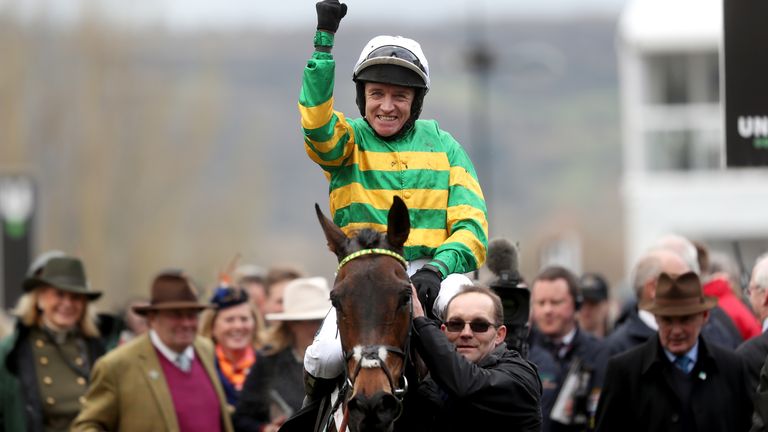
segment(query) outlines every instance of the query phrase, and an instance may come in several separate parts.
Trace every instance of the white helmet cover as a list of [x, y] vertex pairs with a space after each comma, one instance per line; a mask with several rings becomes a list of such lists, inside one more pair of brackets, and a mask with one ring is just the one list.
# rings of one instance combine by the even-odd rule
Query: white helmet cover
[[[408, 69], [414, 72], [423, 80], [425, 88], [428, 90], [430, 86], [429, 69], [428, 62], [423, 52], [419, 43], [411, 39], [399, 36], [380, 35], [375, 37], [368, 42], [363, 49], [353, 71], [353, 79], [357, 78], [361, 71], [372, 65], [383, 64], [390, 64], [400, 66]], [[387, 47], [393, 48], [389, 50], [380, 50]]]

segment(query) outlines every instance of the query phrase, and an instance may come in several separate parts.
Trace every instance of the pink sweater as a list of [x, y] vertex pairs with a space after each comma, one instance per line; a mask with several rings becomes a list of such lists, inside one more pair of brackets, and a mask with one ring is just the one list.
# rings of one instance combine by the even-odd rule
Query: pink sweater
[[215, 389], [198, 356], [195, 356], [190, 372], [186, 373], [181, 370], [172, 363], [161, 353], [157, 352], [158, 357], [172, 397], [179, 427], [181, 432], [204, 431], [218, 432], [222, 430], [221, 423], [221, 408]]

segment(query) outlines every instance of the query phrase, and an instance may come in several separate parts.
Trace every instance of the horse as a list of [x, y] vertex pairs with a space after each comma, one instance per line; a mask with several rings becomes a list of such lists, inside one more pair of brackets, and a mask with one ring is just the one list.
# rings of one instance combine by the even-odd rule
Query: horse
[[400, 197], [395, 197], [388, 213], [386, 235], [367, 227], [349, 237], [315, 205], [316, 212], [330, 249], [339, 260], [337, 271], [330, 298], [337, 315], [337, 323], [345, 362], [346, 380], [339, 393], [338, 401], [344, 414], [339, 431], [348, 426], [352, 432], [392, 431], [395, 422], [402, 412], [402, 399], [408, 387], [405, 371], [409, 358], [409, 346], [412, 321], [412, 287], [407, 271], [407, 262], [403, 256], [403, 249], [410, 230], [408, 209]]

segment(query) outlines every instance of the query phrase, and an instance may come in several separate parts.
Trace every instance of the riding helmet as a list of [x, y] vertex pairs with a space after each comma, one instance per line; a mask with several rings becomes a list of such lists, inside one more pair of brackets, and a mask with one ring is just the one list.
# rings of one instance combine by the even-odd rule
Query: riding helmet
[[357, 93], [356, 102], [362, 116], [365, 116], [365, 105], [364, 82], [376, 82], [414, 88], [416, 92], [411, 109], [411, 117], [403, 130], [409, 129], [420, 114], [422, 107], [424, 95], [428, 92], [430, 86], [429, 65], [419, 43], [411, 39], [399, 36], [380, 35], [373, 38], [365, 45], [353, 70], [353, 79], [357, 87]]

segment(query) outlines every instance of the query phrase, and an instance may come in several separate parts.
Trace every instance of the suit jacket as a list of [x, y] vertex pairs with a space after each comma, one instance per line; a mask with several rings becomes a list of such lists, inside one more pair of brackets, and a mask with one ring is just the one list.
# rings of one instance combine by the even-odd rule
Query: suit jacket
[[[145, 334], [115, 349], [103, 357], [96, 363], [92, 372], [91, 383], [82, 409], [72, 427], [72, 431], [90, 431], [95, 430], [148, 431], [153, 430], [178, 431], [179, 429], [172, 398], [155, 349], [148, 335]], [[196, 353], [213, 385], [219, 400], [222, 417], [222, 430], [229, 432], [233, 430], [224, 393], [215, 368], [213, 347], [211, 341], [198, 336], [193, 345]]]
[[610, 359], [607, 368], [605, 382], [597, 410], [597, 431], [682, 431], [683, 417], [689, 412], [698, 432], [748, 431], [751, 423], [752, 404], [746, 369], [740, 357], [714, 344], [709, 344], [700, 335], [698, 359], [690, 375], [692, 382], [689, 405], [683, 406], [673, 375], [675, 366], [667, 359], [657, 337], [655, 335], [642, 345]]
[[759, 378], [761, 370], [768, 354], [768, 331], [756, 337], [750, 339], [741, 344], [736, 351], [744, 360], [751, 380], [753, 390], [756, 390], [759, 383]]

